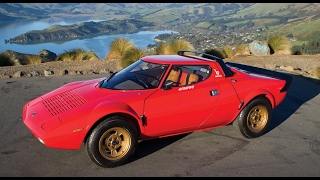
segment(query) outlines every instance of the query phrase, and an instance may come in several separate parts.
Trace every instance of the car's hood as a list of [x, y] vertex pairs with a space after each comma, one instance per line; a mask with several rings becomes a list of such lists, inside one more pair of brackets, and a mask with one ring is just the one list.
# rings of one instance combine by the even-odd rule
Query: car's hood
[[102, 97], [107, 97], [114, 94], [121, 92], [117, 90], [110, 90], [104, 89], [102, 90], [99, 86], [99, 82], [105, 78], [99, 78], [97, 79], [81, 81], [78, 81], [66, 84], [58, 88], [39, 97], [29, 102], [29, 106], [32, 106], [36, 104], [41, 103], [48, 109], [52, 116], [60, 113], [82, 105], [95, 100]]

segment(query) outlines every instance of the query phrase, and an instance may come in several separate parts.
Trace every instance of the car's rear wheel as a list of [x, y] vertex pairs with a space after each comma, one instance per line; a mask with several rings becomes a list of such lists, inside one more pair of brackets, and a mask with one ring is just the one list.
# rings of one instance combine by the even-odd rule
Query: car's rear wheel
[[88, 154], [92, 161], [98, 165], [103, 167], [110, 168], [122, 165], [128, 162], [131, 156], [134, 152], [137, 145], [138, 141], [137, 133], [135, 129], [132, 125], [121, 117], [117, 116], [113, 116], [101, 122], [92, 132], [88, 138], [86, 144], [86, 149]]
[[261, 97], [257, 98], [256, 98], [250, 102], [248, 104], [240, 113], [236, 119], [233, 123], [234, 126], [244, 137], [249, 138], [255, 138], [263, 135], [268, 132], [268, 131], [272, 117], [272, 109], [270, 103], [265, 99]]

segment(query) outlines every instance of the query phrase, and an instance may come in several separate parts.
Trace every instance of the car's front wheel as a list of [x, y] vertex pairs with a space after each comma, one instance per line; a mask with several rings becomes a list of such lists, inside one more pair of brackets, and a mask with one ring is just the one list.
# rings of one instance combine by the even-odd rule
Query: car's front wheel
[[103, 167], [110, 168], [122, 165], [128, 162], [131, 156], [134, 152], [138, 142], [137, 132], [136, 131], [131, 124], [121, 117], [117, 116], [113, 116], [108, 118], [100, 123], [92, 132], [88, 138], [86, 144], [86, 150], [88, 154], [92, 161], [98, 165]]
[[248, 104], [240, 113], [237, 118], [233, 123], [234, 126], [244, 137], [249, 138], [255, 138], [264, 135], [268, 130], [272, 116], [272, 109], [270, 103], [265, 99], [260, 97], [255, 99], [248, 103]]

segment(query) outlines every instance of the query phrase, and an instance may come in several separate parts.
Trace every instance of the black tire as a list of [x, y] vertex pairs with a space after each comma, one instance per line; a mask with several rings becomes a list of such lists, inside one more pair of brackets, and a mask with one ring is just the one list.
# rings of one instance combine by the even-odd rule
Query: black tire
[[233, 125], [244, 137], [249, 138], [254, 138], [259, 137], [263, 135], [268, 132], [272, 117], [272, 109], [270, 104], [266, 99], [259, 97], [254, 99], [250, 102], [247, 105], [240, 113], [237, 118], [233, 121]]
[[85, 145], [86, 146], [86, 150], [89, 156], [94, 163], [102, 167], [110, 168], [122, 165], [127, 163], [134, 152], [137, 145], [138, 141], [137, 133], [134, 127], [128, 122], [120, 116], [112, 116], [101, 122], [92, 132], [89, 136]]

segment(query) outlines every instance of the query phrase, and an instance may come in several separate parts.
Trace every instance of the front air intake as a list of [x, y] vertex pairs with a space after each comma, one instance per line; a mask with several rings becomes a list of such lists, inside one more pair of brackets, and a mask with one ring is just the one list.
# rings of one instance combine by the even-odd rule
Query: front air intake
[[68, 91], [57, 95], [42, 102], [43, 104], [48, 110], [52, 116], [54, 116], [67, 111], [73, 108], [77, 107], [86, 103], [86, 100], [79, 95], [74, 91]]

